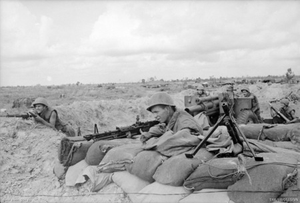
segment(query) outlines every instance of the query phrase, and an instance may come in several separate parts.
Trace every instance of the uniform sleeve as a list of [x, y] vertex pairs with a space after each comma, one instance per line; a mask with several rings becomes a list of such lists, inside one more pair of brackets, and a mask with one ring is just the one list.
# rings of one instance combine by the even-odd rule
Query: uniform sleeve
[[146, 132], [146, 136], [149, 137], [158, 137], [165, 133], [165, 124], [158, 124], [150, 128], [148, 132]]

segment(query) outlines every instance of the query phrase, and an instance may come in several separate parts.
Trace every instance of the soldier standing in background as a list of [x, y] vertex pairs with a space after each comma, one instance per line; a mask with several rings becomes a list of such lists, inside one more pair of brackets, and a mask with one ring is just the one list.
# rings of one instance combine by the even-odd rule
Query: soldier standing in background
[[290, 67], [289, 69], [288, 67], [286, 75], [287, 80], [287, 84], [288, 83], [290, 84], [293, 83], [293, 79], [295, 75], [292, 71]]

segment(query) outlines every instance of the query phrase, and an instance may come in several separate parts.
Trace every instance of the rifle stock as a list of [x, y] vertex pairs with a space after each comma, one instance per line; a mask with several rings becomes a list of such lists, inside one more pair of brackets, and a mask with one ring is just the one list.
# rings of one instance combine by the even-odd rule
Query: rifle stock
[[37, 116], [30, 112], [23, 114], [14, 114], [0, 115], [0, 117], [15, 117], [25, 119], [27, 119], [31, 117], [35, 117]]
[[144, 131], [148, 131], [151, 127], [159, 123], [159, 121], [153, 120], [154, 121], [150, 121], [142, 122], [138, 121], [132, 125], [123, 127], [116, 127], [116, 130], [112, 131], [109, 131], [101, 133], [97, 133], [85, 135], [83, 137], [88, 141], [92, 140], [96, 141], [103, 140], [109, 140], [116, 139], [125, 138], [140, 134], [140, 130]]
[[283, 119], [287, 122], [291, 121], [287, 118], [280, 112], [275, 108], [274, 108], [270, 102], [269, 101], [269, 105], [272, 110]]

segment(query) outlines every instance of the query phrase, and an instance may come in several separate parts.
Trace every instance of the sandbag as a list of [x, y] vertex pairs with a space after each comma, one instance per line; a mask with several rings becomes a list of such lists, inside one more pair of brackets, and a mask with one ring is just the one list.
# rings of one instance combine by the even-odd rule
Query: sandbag
[[79, 162], [84, 159], [89, 148], [93, 143], [92, 141], [86, 141], [83, 137], [79, 136], [80, 137], [63, 137], [61, 141], [58, 150], [58, 158], [60, 162], [64, 166], [68, 167], [73, 165]]
[[243, 174], [238, 172], [238, 157], [233, 157], [231, 158], [218, 158], [212, 159], [205, 163], [200, 164], [194, 172], [185, 180], [183, 185], [186, 189], [198, 191], [203, 189], [207, 189], [211, 188], [216, 189], [225, 189], [229, 186], [233, 184], [243, 176]]
[[154, 182], [153, 176], [156, 170], [163, 162], [163, 161], [167, 159], [168, 158], [155, 151], [150, 151], [146, 150], [139, 153], [134, 157], [133, 162], [134, 163], [128, 164], [126, 166], [126, 170], [130, 173], [142, 179], [151, 183]]
[[228, 187], [228, 195], [232, 201], [237, 202], [251, 203], [256, 202], [262, 203], [266, 202], [270, 202], [271, 199], [275, 199], [283, 193], [288, 182], [286, 178], [288, 177], [287, 174], [292, 173], [297, 167], [297, 160], [291, 157], [278, 153], [262, 153], [258, 155], [263, 157], [265, 161], [257, 162], [252, 159], [247, 164], [248, 172], [250, 177], [251, 185], [249, 179], [249, 178], [245, 176], [241, 179], [232, 185]]
[[126, 139], [105, 140], [101, 140], [96, 142], [92, 144], [88, 150], [86, 155], [85, 160], [89, 165], [98, 165], [101, 161], [107, 152], [111, 149], [117, 146], [119, 146], [125, 144], [138, 142], [132, 139], [128, 139], [124, 138]]
[[139, 192], [132, 200], [133, 203], [177, 203], [182, 199], [191, 193], [182, 187], [178, 187], [160, 184], [161, 183], [154, 182], [140, 190]]
[[55, 175], [59, 180], [64, 178], [65, 176], [66, 170], [67, 172], [67, 167], [63, 166], [62, 164], [57, 161], [56, 161], [53, 168], [53, 172]]
[[229, 198], [227, 192], [227, 190], [223, 189], [203, 189], [203, 190], [193, 193], [184, 198], [179, 201], [179, 203], [210, 203], [208, 202], [217, 203], [234, 203]]
[[265, 141], [260, 141], [260, 143], [270, 146], [274, 147], [278, 147], [282, 148], [296, 151], [300, 152], [300, 145], [293, 144], [292, 142], [288, 141], [279, 141], [275, 142], [270, 140], [263, 140]]
[[114, 183], [115, 183], [120, 187], [121, 187], [124, 192], [129, 196], [131, 200], [134, 200], [136, 196], [136, 192], [137, 193], [145, 187], [151, 183], [139, 178], [136, 176], [131, 174], [127, 171], [119, 171], [121, 172], [117, 172], [113, 173], [112, 179]]
[[77, 179], [88, 166], [85, 160], [81, 160], [81, 161], [72, 166], [69, 167], [66, 173], [65, 182], [66, 186], [75, 186], [77, 181]]
[[289, 125], [283, 124], [253, 124], [241, 125], [240, 128], [246, 137], [246, 138], [263, 140], [268, 139], [274, 141], [290, 141], [293, 136], [293, 140], [297, 140], [295, 136], [295, 134], [297, 134], [294, 129], [298, 129], [300, 124], [296, 123], [297, 124], [287, 124]]
[[186, 158], [185, 154], [181, 154], [176, 156], [174, 156], [163, 162], [157, 169], [153, 177], [155, 181], [160, 183], [162, 184], [174, 186], [182, 186], [184, 182], [185, 179], [197, 168], [199, 164], [212, 158], [213, 154], [208, 151], [204, 148], [201, 148], [194, 157], [195, 158], [191, 159]]
[[82, 184], [87, 182], [89, 180], [91, 181], [90, 188], [89, 188], [91, 192], [97, 192], [99, 191], [107, 185], [111, 183], [112, 183], [112, 177], [113, 173], [98, 173], [97, 171], [97, 167], [95, 166], [87, 166], [77, 178], [75, 185], [76, 186], [82, 185]]
[[99, 173], [100, 172], [104, 172], [109, 173], [117, 171], [122, 171], [126, 170], [125, 165], [133, 162], [133, 158], [144, 149], [141, 148], [141, 144], [127, 144], [125, 145], [115, 147], [108, 151], [98, 166]]

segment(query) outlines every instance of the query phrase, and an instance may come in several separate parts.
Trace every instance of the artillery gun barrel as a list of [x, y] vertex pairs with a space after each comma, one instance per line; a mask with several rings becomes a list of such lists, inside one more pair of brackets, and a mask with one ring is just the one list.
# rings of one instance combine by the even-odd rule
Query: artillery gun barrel
[[197, 98], [195, 101], [198, 105], [205, 102], [210, 102], [210, 101], [214, 102], [215, 100], [219, 101], [219, 96], [207, 96], [209, 97]]
[[219, 112], [219, 100], [208, 100], [208, 101], [200, 103], [201, 104], [196, 105], [186, 108], [185, 107], [185, 112], [186, 111], [192, 115], [196, 115], [198, 113], [205, 111], [207, 116], [215, 114]]

